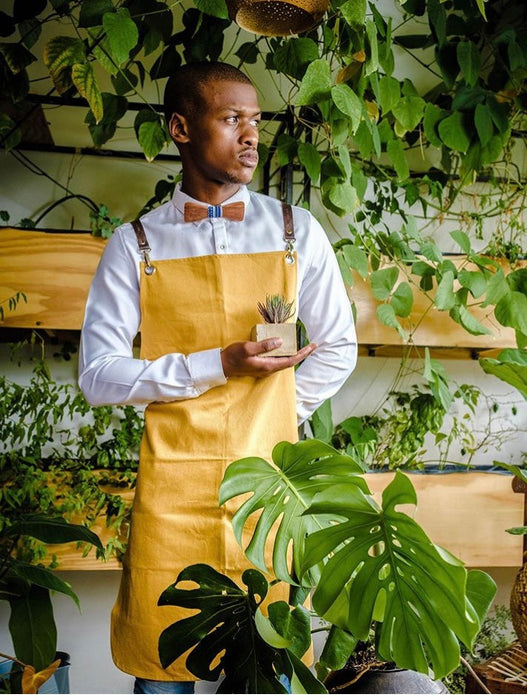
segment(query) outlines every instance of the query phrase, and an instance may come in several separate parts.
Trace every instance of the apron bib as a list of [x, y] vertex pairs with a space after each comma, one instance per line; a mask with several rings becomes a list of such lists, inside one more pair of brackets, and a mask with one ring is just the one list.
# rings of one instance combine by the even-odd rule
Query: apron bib
[[[234, 537], [230, 521], [236, 507], [231, 503], [219, 508], [218, 490], [226, 468], [233, 460], [254, 455], [271, 461], [272, 449], [279, 440], [297, 441], [294, 368], [289, 368], [265, 378], [235, 377], [195, 398], [167, 403], [152, 403], [147, 407], [130, 536], [118, 598], [112, 612], [112, 653], [115, 664], [127, 674], [154, 680], [195, 680], [182, 657], [164, 671], [158, 658], [158, 642], [161, 631], [190, 612], [170, 606], [157, 607], [159, 596], [186, 566], [205, 562], [240, 583], [242, 571], [252, 567]], [[251, 327], [260, 321], [256, 302], [265, 300], [266, 294], [283, 293], [288, 300], [296, 299], [297, 265], [282, 251], [268, 253], [216, 255], [142, 263], [141, 270], [141, 357], [152, 360], [170, 352], [190, 353], [250, 338]]]

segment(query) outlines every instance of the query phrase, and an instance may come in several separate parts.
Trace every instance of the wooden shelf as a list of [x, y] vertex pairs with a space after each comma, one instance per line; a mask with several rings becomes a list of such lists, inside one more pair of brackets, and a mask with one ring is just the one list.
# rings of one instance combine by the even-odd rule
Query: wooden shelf
[[[470, 567], [519, 567], [522, 562], [522, 538], [508, 533], [505, 529], [523, 524], [524, 495], [512, 491], [512, 478], [501, 474], [478, 472], [461, 472], [429, 475], [407, 473], [417, 491], [418, 507], [409, 506], [402, 509], [415, 519], [423, 528], [432, 541], [448, 550]], [[49, 549], [58, 555], [60, 570], [118, 570], [122, 566], [115, 560], [105, 562], [97, 561], [93, 553], [84, 559], [74, 545], [61, 545]], [[380, 500], [380, 493], [393, 478], [395, 473], [369, 473], [365, 477], [376, 500]], [[100, 527], [97, 531], [104, 542], [105, 530]], [[199, 563], [199, 553], [195, 563]]]
[[79, 330], [82, 325], [89, 287], [106, 242], [89, 234], [61, 234], [5, 228], [0, 230], [0, 300], [4, 300], [19, 292], [26, 294], [27, 302], [21, 300], [14, 311], [8, 311], [4, 303], [5, 319], [0, 325], [4, 327]]

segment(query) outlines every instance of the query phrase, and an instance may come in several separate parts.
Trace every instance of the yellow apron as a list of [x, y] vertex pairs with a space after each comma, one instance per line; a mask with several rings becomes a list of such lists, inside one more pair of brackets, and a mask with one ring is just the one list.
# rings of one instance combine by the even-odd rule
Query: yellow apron
[[[158, 642], [161, 632], [173, 622], [189, 615], [188, 610], [156, 605], [162, 591], [174, 581], [181, 570], [190, 564], [207, 563], [238, 582], [243, 571], [252, 566], [235, 540], [230, 522], [234, 506], [218, 507], [218, 490], [227, 465], [238, 458], [257, 455], [270, 460], [273, 447], [279, 440], [297, 441], [294, 371], [292, 367], [265, 378], [236, 377], [194, 399], [150, 404], [145, 411], [145, 428], [140, 453], [140, 465], [132, 518], [131, 534], [118, 598], [112, 613], [112, 652], [115, 664], [127, 674], [154, 680], [194, 680], [181, 657], [165, 671], [158, 660]], [[287, 299], [296, 299], [297, 263], [289, 264], [284, 251], [250, 254], [207, 255], [202, 257], [154, 261], [155, 273], [148, 275], [148, 264], [142, 263], [140, 288], [142, 357], [152, 360], [170, 352], [190, 353], [205, 349], [226, 346], [235, 341], [249, 339], [252, 326], [260, 321], [256, 304], [271, 293], [283, 293]]]

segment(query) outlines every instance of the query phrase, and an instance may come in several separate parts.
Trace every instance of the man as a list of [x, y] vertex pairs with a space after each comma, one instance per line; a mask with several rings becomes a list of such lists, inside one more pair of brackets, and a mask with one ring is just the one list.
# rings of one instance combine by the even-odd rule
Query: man
[[[118, 600], [112, 614], [112, 651], [116, 666], [136, 677], [135, 693], [193, 693], [193, 678], [181, 660], [165, 671], [159, 663], [157, 648], [160, 632], [174, 621], [174, 609], [156, 606], [159, 595], [186, 565], [204, 562], [237, 579], [248, 563], [232, 535], [228, 508], [218, 508], [218, 490], [225, 468], [235, 459], [254, 454], [269, 459], [274, 445], [281, 440], [297, 441], [297, 426], [341, 386], [356, 364], [356, 339], [350, 307], [331, 246], [320, 226], [306, 210], [294, 207], [292, 226], [278, 201], [246, 189], [256, 168], [260, 110], [254, 86], [243, 73], [224, 63], [186, 65], [168, 80], [165, 92], [165, 110], [170, 133], [182, 157], [182, 181], [170, 202], [143, 216], [141, 221], [119, 227], [108, 243], [90, 291], [81, 341], [79, 385], [92, 404], [124, 403], [147, 404], [131, 532]], [[294, 302], [311, 342], [291, 357], [270, 357], [263, 354], [281, 343], [277, 339], [249, 342], [252, 326], [259, 321], [256, 305], [269, 294], [281, 294]], [[132, 357], [132, 342], [139, 329], [141, 333], [141, 360]]]

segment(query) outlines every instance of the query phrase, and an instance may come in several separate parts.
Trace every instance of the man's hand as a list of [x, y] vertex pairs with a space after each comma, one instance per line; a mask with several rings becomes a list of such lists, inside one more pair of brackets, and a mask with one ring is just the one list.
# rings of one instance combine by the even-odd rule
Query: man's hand
[[291, 357], [262, 356], [262, 353], [272, 350], [280, 346], [283, 341], [279, 338], [271, 338], [258, 342], [250, 341], [233, 343], [221, 351], [221, 359], [225, 377], [240, 376], [264, 377], [286, 368], [294, 366], [303, 360], [315, 350], [317, 346], [313, 343], [308, 344]]

